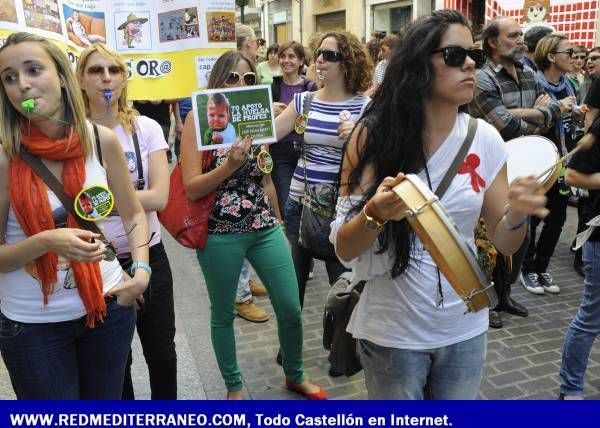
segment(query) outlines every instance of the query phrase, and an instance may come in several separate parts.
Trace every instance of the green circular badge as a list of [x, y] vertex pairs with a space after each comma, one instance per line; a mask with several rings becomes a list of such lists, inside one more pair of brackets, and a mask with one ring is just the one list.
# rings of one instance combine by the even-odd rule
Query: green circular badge
[[263, 149], [259, 153], [257, 156], [257, 165], [260, 171], [266, 174], [271, 174], [274, 164], [273, 159], [269, 152]]
[[296, 117], [294, 124], [294, 128], [295, 132], [299, 134], [303, 134], [305, 131], [307, 127], [308, 122], [308, 118], [306, 114], [301, 114]]
[[112, 192], [107, 188], [99, 185], [95, 185], [84, 189], [75, 197], [74, 206], [75, 211], [80, 218], [90, 221], [97, 221], [102, 219], [109, 215], [113, 208], [114, 204], [114, 198]]

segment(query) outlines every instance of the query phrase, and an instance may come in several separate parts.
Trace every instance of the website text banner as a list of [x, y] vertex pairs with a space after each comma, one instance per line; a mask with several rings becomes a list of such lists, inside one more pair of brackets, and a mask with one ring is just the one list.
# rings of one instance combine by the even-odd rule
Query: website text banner
[[30, 32], [57, 42], [75, 65], [81, 51], [94, 43], [103, 42], [114, 48], [125, 60], [129, 68], [128, 76], [130, 80], [129, 95], [131, 99], [163, 99], [189, 97], [192, 92], [205, 86], [212, 66], [220, 54], [229, 49], [235, 49], [235, 0], [0, 0], [0, 46], [10, 33], [20, 31]]
[[163, 427], [222, 427], [245, 428], [280, 427], [417, 427], [504, 428], [508, 426], [523, 427], [540, 427], [595, 426], [594, 422], [597, 418], [598, 404], [592, 401], [575, 402], [543, 401], [454, 401], [446, 402], [338, 401], [318, 402], [296, 401], [248, 401], [242, 402], [208, 401], [154, 402], [147, 401], [111, 402], [5, 402], [0, 403], [0, 426], [5, 427]]

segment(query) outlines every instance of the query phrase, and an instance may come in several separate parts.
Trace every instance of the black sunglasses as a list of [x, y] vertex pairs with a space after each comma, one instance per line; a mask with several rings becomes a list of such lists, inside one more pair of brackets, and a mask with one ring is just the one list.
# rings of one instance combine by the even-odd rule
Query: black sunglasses
[[564, 51], [558, 51], [554, 52], [556, 54], [560, 53], [564, 53], [568, 55], [569, 57], [573, 57], [574, 51], [574, 49], [572, 48], [570, 48]]
[[319, 56], [323, 55], [323, 60], [329, 62], [338, 62], [342, 61], [343, 57], [341, 53], [337, 51], [329, 50], [317, 49], [315, 52], [315, 57], [314, 55], [315, 61]]
[[255, 72], [250, 72], [244, 73], [242, 77], [237, 71], [231, 71], [228, 76], [225, 82], [228, 85], [233, 86], [239, 84], [241, 78], [243, 78], [245, 85], [255, 85], [257, 80]]
[[464, 64], [468, 55], [475, 63], [476, 68], [481, 68], [484, 64], [486, 60], [486, 56], [483, 50], [474, 48], [466, 49], [459, 46], [449, 46], [432, 51], [431, 54], [442, 53], [445, 64], [451, 67], [462, 67]]

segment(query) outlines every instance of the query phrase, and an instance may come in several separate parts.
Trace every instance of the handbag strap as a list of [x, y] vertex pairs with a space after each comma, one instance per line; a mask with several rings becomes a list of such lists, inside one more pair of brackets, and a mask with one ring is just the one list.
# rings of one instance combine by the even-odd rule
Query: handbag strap
[[145, 181], [143, 177], [143, 168], [140, 149], [138, 138], [135, 131], [132, 136], [136, 157], [138, 175], [138, 179], [136, 181], [136, 190], [143, 190], [145, 185]]
[[40, 158], [29, 153], [25, 147], [21, 144], [20, 155], [21, 157], [36, 173], [54, 193], [68, 212], [73, 216], [82, 229], [84, 229], [100, 235], [102, 240], [106, 242], [106, 238], [100, 229], [94, 222], [86, 221], [77, 215], [74, 208], [74, 199], [67, 195], [64, 191], [63, 186], [50, 170], [43, 163]]
[[[306, 169], [307, 165], [306, 157], [305, 140], [304, 136], [305, 132], [304, 131], [301, 135], [300, 145], [301, 143], [301, 153], [303, 162], [304, 182], [305, 186], [304, 189], [306, 196], [306, 191], [308, 184]], [[308, 116], [313, 99], [315, 95], [313, 92], [308, 92], [305, 96], [303, 104], [302, 114], [307, 118], [307, 125], [308, 123]]]
[[[135, 151], [138, 175], [138, 178], [135, 182], [135, 186], [136, 190], [143, 190], [145, 185], [145, 181], [143, 177], [143, 164], [142, 164], [140, 148], [138, 139], [136, 131], [132, 135], [133, 143]], [[94, 122], [93, 127], [97, 155], [100, 165], [103, 165], [102, 153], [99, 135], [98, 128]]]
[[450, 184], [464, 160], [468, 151], [471, 146], [477, 127], [477, 119], [469, 116], [468, 130], [464, 141], [452, 163], [435, 192], [434, 192], [440, 201], [448, 188]]

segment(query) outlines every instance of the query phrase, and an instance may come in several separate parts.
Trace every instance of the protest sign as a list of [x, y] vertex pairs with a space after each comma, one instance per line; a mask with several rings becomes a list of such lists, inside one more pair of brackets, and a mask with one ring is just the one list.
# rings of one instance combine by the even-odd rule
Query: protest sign
[[[234, 0], [119, 0], [0, 0], [0, 47], [9, 34], [21, 31], [30, 32], [56, 42], [68, 56], [74, 67], [82, 50], [96, 42], [103, 42], [115, 49], [123, 58], [128, 68], [128, 95], [131, 100], [148, 99], [153, 100], [189, 97], [192, 92], [206, 85], [207, 77], [216, 58], [226, 50], [235, 49], [235, 4]], [[197, 79], [190, 79], [194, 74]]]
[[192, 100], [196, 130], [197, 145], [199, 150], [209, 150], [229, 146], [234, 143], [237, 137], [251, 136], [254, 144], [262, 144], [276, 142], [275, 134], [274, 117], [272, 110], [272, 98], [270, 85], [260, 85], [258, 86], [215, 89], [198, 91], [192, 94]]

